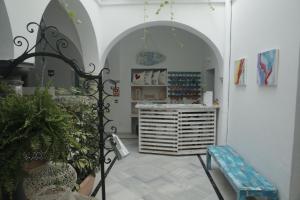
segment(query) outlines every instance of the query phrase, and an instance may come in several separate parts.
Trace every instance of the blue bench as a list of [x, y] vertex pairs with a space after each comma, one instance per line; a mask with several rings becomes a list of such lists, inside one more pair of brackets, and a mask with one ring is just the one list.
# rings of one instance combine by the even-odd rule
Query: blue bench
[[263, 197], [267, 198], [271, 200], [278, 200], [278, 192], [276, 188], [265, 178], [256, 171], [253, 167], [246, 163], [244, 159], [236, 152], [229, 146], [209, 146], [207, 152], [207, 156], [206, 165], [208, 170], [212, 169], [211, 168], [211, 158], [212, 156], [218, 165], [219, 165], [220, 169], [225, 176], [233, 187], [237, 194], [237, 200], [245, 200], [249, 197]]

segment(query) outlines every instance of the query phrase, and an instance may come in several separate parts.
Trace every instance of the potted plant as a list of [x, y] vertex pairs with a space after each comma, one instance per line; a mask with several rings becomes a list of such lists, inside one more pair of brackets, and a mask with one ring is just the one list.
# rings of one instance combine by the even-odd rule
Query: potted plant
[[0, 99], [2, 96], [2, 98], [9, 94], [14, 93], [12, 88], [4, 82], [2, 81], [0, 81]]
[[[67, 162], [70, 154], [70, 150], [71, 146], [75, 147], [77, 143], [71, 134], [74, 130], [73, 122], [72, 116], [59, 106], [48, 93], [48, 89], [42, 90], [37, 89], [33, 95], [29, 96], [22, 96], [15, 94], [7, 96], [0, 101], [0, 127], [1, 131], [0, 136], [0, 189], [10, 193], [14, 191], [16, 187], [22, 180], [26, 174], [24, 167], [31, 168], [41, 164], [46, 161], [61, 162]], [[31, 165], [29, 161], [34, 161]]]
[[90, 102], [93, 101], [87, 97], [77, 94], [83, 94], [79, 91], [74, 88], [65, 93], [73, 95], [69, 96], [60, 96], [57, 100], [62, 107], [71, 115], [75, 124], [75, 130], [72, 135], [80, 145], [80, 149], [75, 146], [71, 146], [72, 156], [69, 157], [68, 162], [70, 164], [74, 167], [77, 173], [77, 182], [80, 186], [78, 190], [83, 194], [88, 195], [91, 193], [94, 183], [95, 178], [95, 173], [99, 165], [99, 135], [96, 123], [97, 119], [97, 112], [93, 108], [94, 102]]

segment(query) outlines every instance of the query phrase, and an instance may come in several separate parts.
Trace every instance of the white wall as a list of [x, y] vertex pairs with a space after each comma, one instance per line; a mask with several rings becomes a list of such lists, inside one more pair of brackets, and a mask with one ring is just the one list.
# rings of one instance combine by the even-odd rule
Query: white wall
[[[174, 9], [175, 17], [174, 21], [186, 25], [203, 34], [203, 37], [214, 44], [217, 51], [220, 51], [220, 54], [223, 55], [224, 47], [224, 38], [225, 26], [224, 19], [225, 13], [224, 4], [217, 4], [215, 7], [215, 11], [212, 11], [207, 4], [175, 4]], [[128, 6], [124, 5], [125, 6], [100, 6], [99, 11], [101, 16], [98, 23], [101, 23], [101, 33], [102, 43], [100, 47], [101, 62], [104, 63], [107, 55], [114, 44], [121, 38], [132, 28], [142, 28], [137, 26], [144, 23], [144, 5], [132, 5]], [[170, 20], [170, 14], [168, 6], [158, 15], [154, 14], [158, 7], [157, 3], [156, 5], [149, 5], [147, 9], [147, 13], [149, 17], [146, 22], [166, 21]]]
[[13, 40], [11, 28], [10, 23], [7, 12], [5, 4], [3, 0], [1, 0], [0, 3], [0, 28], [1, 26], [0, 35], [0, 59], [11, 59], [13, 56]]
[[[103, 68], [99, 64], [99, 62], [98, 37], [102, 34], [98, 29], [97, 36], [95, 31], [99, 24], [98, 7], [94, 0], [75, 0], [77, 1], [71, 0], [63, 0], [68, 6], [65, 10], [72, 10], [76, 15], [74, 21], [74, 25], [76, 29], [78, 34], [82, 52], [84, 64], [86, 71], [89, 72], [93, 69], [89, 67], [90, 62], [94, 64], [99, 68]], [[66, 4], [62, 3], [63, 7]]]
[[82, 49], [79, 35], [76, 28], [75, 24], [72, 19], [68, 16], [68, 14], [62, 5], [56, 0], [52, 0], [48, 5], [45, 10], [43, 14], [43, 18], [47, 26], [54, 26], [58, 28], [59, 32], [68, 37], [80, 52], [82, 52]]
[[[143, 29], [135, 32], [122, 39], [112, 50], [108, 57], [109, 68], [111, 69], [110, 78], [117, 80], [120, 80], [120, 92], [119, 103], [112, 105], [112, 110], [110, 114], [111, 117], [115, 122], [120, 133], [131, 133], [131, 119], [129, 118], [131, 111], [131, 86], [130, 88], [131, 80], [131, 68], [168, 68], [169, 71], [201, 71], [207, 68], [216, 68], [216, 72], [219, 72], [219, 66], [211, 66], [217, 63], [217, 58], [210, 49], [210, 47], [200, 38], [186, 31], [179, 29], [175, 30], [176, 36], [173, 36], [174, 32], [172, 32], [171, 27], [158, 26], [154, 27], [148, 28], [148, 50], [156, 51], [165, 55], [166, 59], [163, 63], [148, 67], [143, 66], [136, 64], [136, 56], [144, 47], [144, 42], [141, 38], [143, 37]], [[184, 45], [181, 49], [180, 42]], [[208, 57], [211, 62], [206, 62]], [[216, 87], [221, 87], [223, 86], [217, 85]], [[219, 96], [220, 94], [215, 95]]]
[[[105, 63], [105, 59], [121, 34], [132, 28], [144, 23], [144, 13], [143, 5], [102, 6], [98, 4], [93, 0], [86, 1], [80, 0], [76, 1], [68, 0], [64, 0], [68, 4], [70, 9], [75, 11], [78, 19], [82, 20], [82, 24], [75, 24], [80, 38], [83, 51], [85, 66], [90, 62], [94, 62], [100, 70]], [[224, 38], [225, 26], [224, 21], [225, 11], [223, 2], [215, 5], [215, 10], [213, 11], [209, 8], [208, 4], [203, 4], [192, 3], [188, 4], [174, 4], [175, 22], [181, 23], [203, 34], [203, 38], [210, 42], [215, 47], [214, 51], [220, 51], [218, 52], [222, 57], [224, 50]], [[48, 0], [29, 0], [25, 1], [11, 0], [4, 0], [7, 5], [8, 13], [11, 23], [13, 36], [24, 35], [29, 39], [30, 44], [35, 44], [36, 34], [28, 34], [25, 29], [26, 24], [31, 21], [39, 22], [44, 11], [50, 1]], [[170, 20], [170, 13], [167, 7], [162, 11], [160, 15], [156, 15], [155, 12], [158, 7], [157, 3], [154, 5], [149, 5], [147, 13], [150, 17], [146, 20], [149, 22], [166, 21]], [[24, 52], [19, 48], [15, 48], [15, 57]]]
[[[125, 4], [117, 6], [108, 5], [104, 6], [97, 4], [97, 1], [91, 0], [61, 0], [67, 3], [70, 10], [76, 11], [76, 16], [83, 23], [75, 24], [81, 44], [84, 63], [85, 67], [91, 62], [95, 63], [97, 67], [96, 74], [104, 66], [105, 60], [112, 47], [126, 34], [142, 27], [144, 22], [144, 4], [130, 5]], [[218, 64], [222, 65], [224, 51], [225, 27], [224, 19], [225, 15], [225, 3], [218, 3], [214, 5], [215, 10], [213, 12], [207, 3], [200, 3], [176, 4], [173, 6], [175, 15], [174, 22], [170, 21], [170, 10], [167, 5], [159, 15], [154, 14], [158, 7], [158, 4], [148, 6], [147, 11], [149, 18], [145, 21], [153, 23], [144, 26], [163, 25], [168, 25], [172, 24], [176, 27], [183, 28], [197, 35], [207, 42], [218, 57]], [[28, 34], [24, 26], [30, 21], [39, 22], [46, 7], [50, 1], [48, 0], [28, 0], [24, 1], [12, 0], [5, 0], [8, 8], [8, 14], [11, 20], [13, 36], [21, 34], [29, 39], [30, 44], [34, 44], [36, 40], [36, 34]], [[21, 55], [23, 49], [15, 48], [15, 56]], [[221, 105], [221, 114], [223, 109], [225, 105]], [[35, 62], [32, 58], [29, 62]], [[220, 125], [218, 129], [223, 129]], [[218, 84], [222, 84], [219, 80]], [[223, 69], [220, 69], [222, 74]]]
[[[300, 192], [299, 188], [300, 182], [300, 175], [299, 171], [300, 167], [300, 70], [298, 70], [298, 83], [297, 98], [296, 109], [295, 122], [294, 139], [292, 163], [292, 169], [290, 187], [290, 200], [298, 200], [300, 197]], [[299, 68], [297, 69], [300, 69], [300, 46], [299, 49]]]
[[[260, 172], [264, 175], [279, 188], [280, 196], [282, 200], [286, 200], [290, 199], [290, 184], [294, 133], [297, 85], [299, 65], [298, 65], [300, 30], [300, 12], [299, 14], [300, 0], [294, 0], [287, 1], [277, 0], [256, 0], [248, 1], [238, 0], [233, 2], [232, 41], [232, 53], [230, 77], [229, 116], [229, 124], [228, 143], [231, 145]], [[280, 48], [278, 79], [278, 86], [274, 87], [258, 87], [257, 82], [256, 66], [257, 60], [257, 53], [272, 48]], [[233, 61], [241, 57], [247, 57], [247, 86], [244, 88], [235, 87], [233, 83]], [[300, 196], [298, 196], [292, 199], [299, 199]]]
[[[99, 12], [98, 5], [95, 1], [91, 0], [87, 1], [83, 0], [66, 0], [71, 10], [75, 11], [76, 16], [83, 22], [79, 24], [75, 24], [79, 37], [81, 45], [80, 46], [82, 50], [84, 60], [84, 64], [87, 70], [91, 69], [87, 66], [92, 62], [98, 67], [102, 68], [99, 64], [98, 38], [96, 37], [94, 29], [98, 28], [97, 29], [99, 36], [101, 33], [101, 28], [99, 28]], [[13, 37], [19, 35], [23, 35], [28, 39], [31, 46], [35, 44], [37, 35], [37, 30], [32, 34], [28, 33], [26, 29], [26, 25], [30, 22], [35, 22], [39, 23], [44, 12], [50, 1], [50, 0], [28, 0], [24, 1], [14, 0], [3, 0], [7, 6], [8, 15], [11, 21], [12, 33]], [[17, 57], [23, 53], [25, 49], [24, 48], [14, 47], [14, 57]], [[28, 62], [34, 63], [34, 59], [29, 59]], [[74, 44], [78, 47], [76, 43]], [[65, 35], [69, 34], [64, 33]], [[56, 1], [58, 0], [51, 0]]]
[[[44, 22], [48, 26], [53, 26], [57, 27], [60, 33], [57, 37], [53, 37], [48, 31], [46, 34], [48, 39], [52, 46], [56, 46], [56, 42], [59, 38], [63, 38], [67, 40], [69, 44], [68, 48], [64, 49], [63, 50], [64, 55], [77, 61], [80, 67], [84, 68], [83, 62], [82, 55], [81, 45], [77, 30], [73, 22], [65, 10], [58, 1], [54, 0], [49, 3], [43, 15]], [[53, 81], [53, 85], [57, 87], [63, 87], [67, 88], [73, 86], [75, 82], [74, 71], [65, 63], [55, 58], [45, 57], [45, 67], [44, 71], [42, 70], [43, 64], [41, 56], [35, 59], [35, 70], [30, 72], [29, 82], [29, 86], [41, 86], [42, 78], [43, 76], [45, 85], [50, 81], [47, 71], [50, 69], [55, 71], [55, 75], [56, 76], [52, 77]], [[38, 51], [42, 51], [44, 47], [42, 44], [36, 47]], [[48, 52], [55, 52], [48, 46], [45, 50]]]
[[[39, 29], [35, 28], [36, 32], [32, 34], [28, 33], [26, 29], [26, 25], [30, 22], [40, 22], [42, 16], [44, 11], [50, 0], [28, 0], [24, 1], [14, 0], [4, 0], [5, 4], [6, 4], [9, 18], [11, 23], [12, 33], [13, 37], [15, 37], [19, 35], [22, 35], [26, 37], [31, 45], [35, 44], [36, 41], [37, 31]], [[19, 56], [23, 53], [25, 49], [23, 48], [16, 48], [15, 46], [14, 51], [14, 57], [18, 57]], [[27, 61], [30, 62], [34, 63], [34, 58]]]

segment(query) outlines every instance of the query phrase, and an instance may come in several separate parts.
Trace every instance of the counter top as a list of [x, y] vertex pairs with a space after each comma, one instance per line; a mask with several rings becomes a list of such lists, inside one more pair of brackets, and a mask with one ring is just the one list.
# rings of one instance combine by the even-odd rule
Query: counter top
[[209, 109], [213, 108], [216, 109], [220, 107], [218, 106], [206, 106], [202, 104], [138, 104], [134, 107], [141, 109]]

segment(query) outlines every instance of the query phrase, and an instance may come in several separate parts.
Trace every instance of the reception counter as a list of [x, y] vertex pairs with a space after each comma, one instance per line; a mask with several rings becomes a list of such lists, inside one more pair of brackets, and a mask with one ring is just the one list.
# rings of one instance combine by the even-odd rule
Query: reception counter
[[139, 111], [139, 152], [146, 153], [151, 153], [173, 155], [200, 154], [205, 154], [208, 146], [215, 144], [216, 138], [216, 117], [218, 106], [206, 106], [199, 104], [137, 104], [136, 107]]

